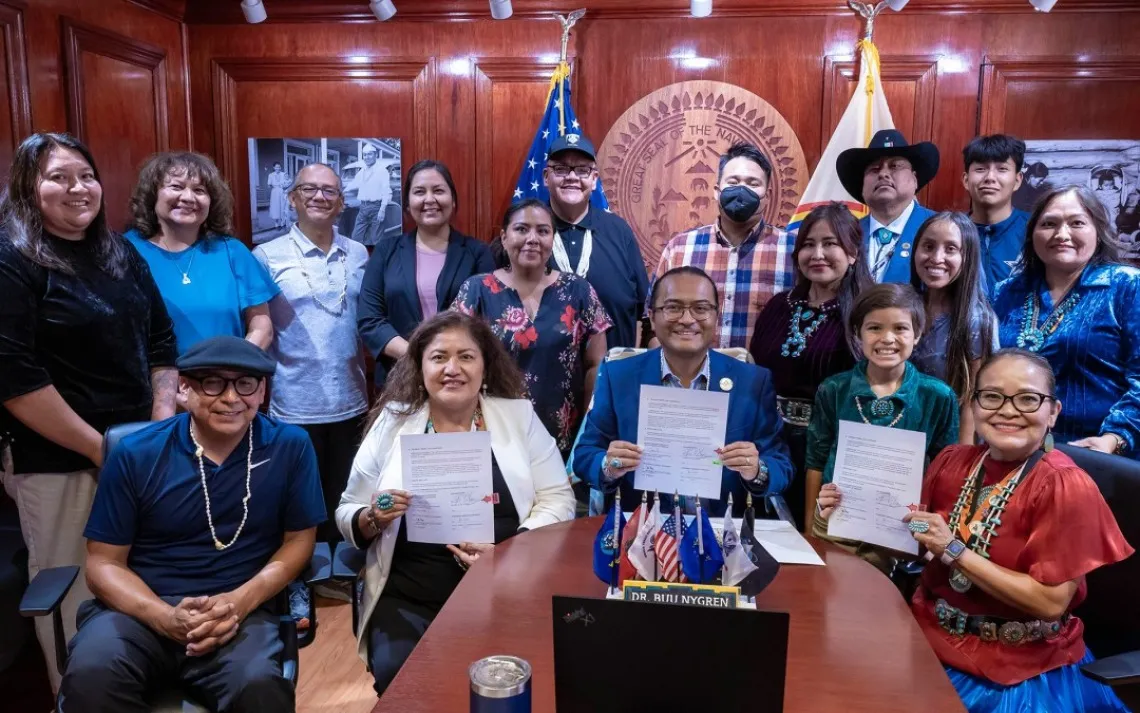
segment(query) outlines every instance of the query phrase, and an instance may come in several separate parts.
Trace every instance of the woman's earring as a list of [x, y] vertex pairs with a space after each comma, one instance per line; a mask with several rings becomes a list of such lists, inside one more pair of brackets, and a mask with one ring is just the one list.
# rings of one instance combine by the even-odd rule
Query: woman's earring
[[1054, 438], [1052, 433], [1051, 428], [1049, 428], [1044, 438], [1043, 449], [1045, 453], [1051, 452], [1054, 448]]
[[481, 392], [483, 396], [487, 396], [488, 387], [487, 382], [484, 381], [481, 386]]

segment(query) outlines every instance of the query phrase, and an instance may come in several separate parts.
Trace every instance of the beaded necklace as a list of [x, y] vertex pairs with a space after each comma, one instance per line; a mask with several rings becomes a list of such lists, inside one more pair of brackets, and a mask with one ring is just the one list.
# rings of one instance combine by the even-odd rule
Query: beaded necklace
[[[966, 540], [966, 547], [988, 560], [990, 556], [988, 549], [1002, 522], [1001, 517], [1025, 473], [1029, 459], [1007, 474], [998, 484], [989, 489], [980, 487], [984, 475], [983, 466], [985, 458], [988, 453], [984, 453], [966, 479], [950, 514], [948, 523], [952, 532]], [[971, 589], [972, 581], [958, 567], [951, 569], [949, 584], [957, 593], [965, 593]]]
[[1082, 295], [1072, 290], [1053, 310], [1048, 316], [1043, 324], [1038, 328], [1041, 304], [1039, 297], [1034, 293], [1027, 295], [1023, 311], [1022, 326], [1017, 341], [1017, 346], [1036, 353], [1044, 344], [1047, 338], [1055, 332], [1069, 312], [1079, 303]]
[[[338, 315], [342, 313], [346, 302], [347, 286], [347, 270], [345, 260], [345, 250], [340, 250], [338, 254], [338, 262], [341, 268], [343, 281], [339, 296], [332, 306], [325, 303], [319, 296], [304, 266], [304, 253], [294, 240], [293, 244], [299, 256], [298, 267], [313, 299], [318, 305], [331, 314]], [[329, 285], [334, 286], [331, 269], [329, 271]]]
[[[480, 407], [476, 407], [472, 417], [471, 432], [482, 431], [486, 430], [485, 421]], [[429, 415], [425, 430], [426, 434], [434, 434], [437, 432], [435, 428], [433, 418]]]
[[247, 520], [248, 514], [248, 505], [251, 495], [252, 452], [253, 425], [249, 426], [247, 460], [246, 487], [246, 493], [242, 501], [243, 509], [243, 515], [241, 521], [230, 542], [223, 544], [217, 536], [212, 518], [211, 504], [207, 486], [204, 464], [204, 449], [198, 442], [194, 432], [193, 421], [190, 425], [190, 433], [191, 439], [195, 446], [195, 455], [197, 459], [202, 488], [204, 493], [207, 518], [209, 528], [216, 550], [221, 551], [226, 549], [235, 544]]
[[[894, 411], [894, 404], [890, 397], [876, 399], [871, 402], [870, 410], [873, 416], [884, 418], [889, 417]], [[865, 424], [871, 425], [870, 421], [864, 414], [859, 397], [855, 395], [854, 399], [857, 410]], [[905, 406], [887, 426], [889, 428], [894, 427], [902, 418], [905, 413]]]
[[[782, 346], [781, 351], [782, 356], [796, 358], [802, 355], [810, 338], [820, 327], [834, 310], [835, 305], [827, 306], [821, 306], [818, 311], [801, 302], [796, 304], [789, 326], [789, 334]], [[802, 325], [808, 320], [806, 327]]]

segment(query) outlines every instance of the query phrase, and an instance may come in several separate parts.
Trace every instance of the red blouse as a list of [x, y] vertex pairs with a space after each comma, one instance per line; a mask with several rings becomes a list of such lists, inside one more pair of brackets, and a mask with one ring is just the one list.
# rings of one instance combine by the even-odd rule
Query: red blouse
[[[1070, 604], [1070, 611], [1086, 598], [1085, 575], [1099, 567], [1121, 561], [1135, 551], [1125, 540], [1110, 510], [1092, 479], [1065, 454], [1055, 450], [1046, 455], [1022, 480], [1009, 503], [989, 548], [991, 562], [1013, 571], [1026, 574], [1044, 585], [1056, 585], [1079, 579], [1079, 587]], [[1033, 618], [974, 587], [964, 594], [956, 593], [949, 584], [949, 569], [937, 559], [927, 565], [912, 602], [913, 612], [940, 660], [949, 666], [1003, 685], [1013, 685], [1053, 669], [1078, 662], [1084, 655], [1083, 624], [1077, 617], [1070, 618], [1057, 638], [1011, 646], [998, 641], [987, 642], [974, 635], [955, 636], [941, 627], [934, 610], [938, 598], [970, 615], [984, 615], [1024, 621]], [[923, 487], [923, 499], [933, 511], [947, 519], [969, 474], [987, 447], [954, 445], [943, 450], [930, 466]], [[999, 482], [1016, 464], [985, 467], [984, 486]]]

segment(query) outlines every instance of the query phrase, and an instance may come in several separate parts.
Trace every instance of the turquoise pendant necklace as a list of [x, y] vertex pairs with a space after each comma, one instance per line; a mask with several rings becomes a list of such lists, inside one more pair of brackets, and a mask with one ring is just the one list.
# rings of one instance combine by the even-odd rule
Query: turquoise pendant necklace
[[1046, 339], [1054, 333], [1067, 315], [1080, 301], [1082, 295], [1072, 290], [1053, 310], [1042, 324], [1038, 326], [1041, 304], [1039, 297], [1034, 293], [1027, 295], [1023, 310], [1022, 326], [1016, 342], [1017, 346], [1032, 352], [1036, 352], [1044, 346]]
[[810, 338], [828, 318], [830, 312], [834, 311], [834, 305], [816, 310], [802, 302], [796, 304], [789, 326], [789, 334], [782, 346], [781, 351], [782, 356], [796, 358], [802, 355]]

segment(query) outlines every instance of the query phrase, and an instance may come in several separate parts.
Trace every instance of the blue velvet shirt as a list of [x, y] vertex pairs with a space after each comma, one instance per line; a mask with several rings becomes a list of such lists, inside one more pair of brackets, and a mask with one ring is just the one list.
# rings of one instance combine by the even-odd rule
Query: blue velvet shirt
[[997, 284], [1008, 278], [1021, 263], [1021, 256], [1030, 214], [1014, 208], [1009, 218], [991, 225], [974, 222], [980, 238], [982, 265], [986, 278], [987, 291], [990, 298], [994, 297]]
[[[1062, 442], [1113, 432], [1126, 440], [1126, 452], [1136, 458], [1140, 429], [1140, 271], [1127, 265], [1088, 265], [1074, 288], [1082, 297], [1038, 351], [1053, 367], [1057, 378], [1056, 393], [1063, 407], [1054, 429], [1055, 440]], [[1054, 305], [1042, 278], [1021, 273], [999, 285], [994, 308], [1000, 319], [1000, 342], [1003, 347], [1015, 347], [1022, 328], [1027, 296], [1035, 291], [1041, 301], [1040, 323], [1046, 320]]]

